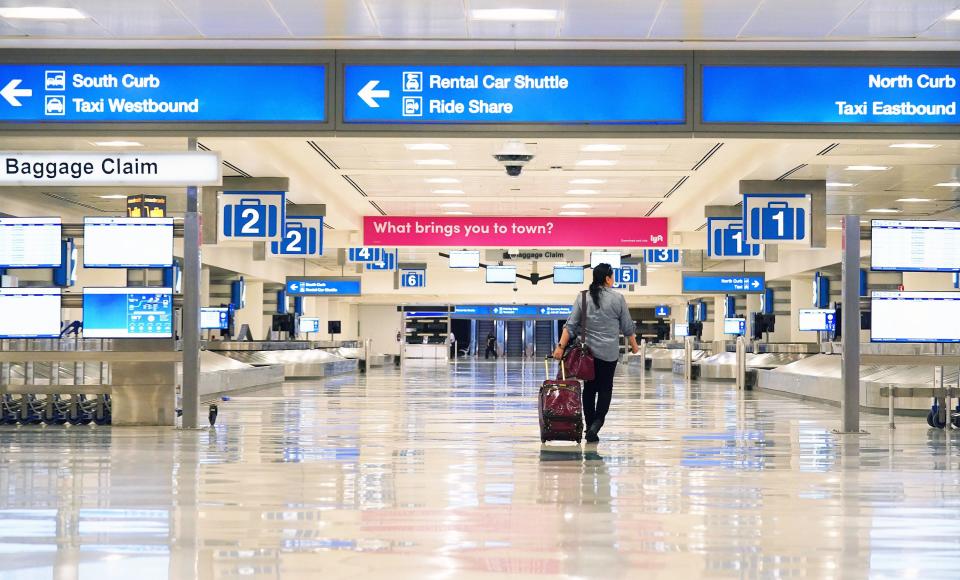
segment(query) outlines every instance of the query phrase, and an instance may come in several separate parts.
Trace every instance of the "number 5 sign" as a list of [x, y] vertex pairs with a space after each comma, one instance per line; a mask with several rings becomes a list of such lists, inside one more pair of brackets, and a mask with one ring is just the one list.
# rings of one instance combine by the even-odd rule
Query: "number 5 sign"
[[811, 196], [803, 193], [744, 193], [743, 198], [744, 218], [748, 242], [810, 245], [810, 236]]
[[241, 191], [225, 191], [220, 194], [219, 207], [219, 240], [264, 241], [277, 240], [281, 235], [284, 216], [285, 193], [281, 191], [263, 192]]

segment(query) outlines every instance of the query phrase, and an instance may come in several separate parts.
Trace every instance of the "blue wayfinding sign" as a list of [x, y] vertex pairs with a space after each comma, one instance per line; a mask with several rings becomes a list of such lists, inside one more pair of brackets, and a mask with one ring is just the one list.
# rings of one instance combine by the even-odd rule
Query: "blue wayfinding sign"
[[739, 217], [732, 218], [720, 217], [709, 217], [707, 221], [707, 256], [713, 258], [732, 258], [743, 259], [760, 257], [761, 249], [760, 244], [752, 244], [747, 242], [743, 219]]
[[423, 269], [402, 269], [400, 272], [400, 288], [422, 288], [426, 287], [426, 271]]
[[358, 247], [348, 248], [348, 261], [355, 263], [366, 263], [377, 262], [381, 260], [384, 250], [380, 248]]
[[365, 269], [371, 271], [393, 271], [397, 269], [398, 261], [398, 249], [391, 250], [393, 251], [383, 250], [380, 252], [380, 256], [378, 260], [366, 263]]
[[337, 277], [324, 278], [296, 277], [287, 277], [286, 290], [289, 295], [321, 295], [356, 296], [361, 294], [361, 278]]
[[809, 195], [800, 193], [779, 193], [775, 194], [761, 193], [743, 194], [743, 223], [747, 224], [746, 242], [809, 243], [809, 225], [811, 210], [811, 200]]
[[838, 124], [960, 124], [960, 118], [957, 114], [957, 103], [960, 99], [960, 67], [783, 66], [702, 66], [702, 118], [703, 123]]
[[267, 241], [280, 239], [285, 202], [285, 192], [223, 191], [220, 196], [220, 239], [237, 239], [247, 241]]
[[468, 305], [466, 306], [454, 306], [453, 317], [466, 318], [490, 317], [495, 318], [567, 318], [572, 312], [572, 306], [522, 305], [517, 306], [511, 305], [490, 306], [484, 305], [477, 306]]
[[614, 269], [614, 275], [615, 287], [621, 287], [633, 284], [637, 284], [639, 281], [639, 271], [637, 268], [630, 266], [622, 266], [624, 267]]
[[682, 292], [695, 294], [714, 293], [763, 293], [765, 286], [765, 278], [763, 273], [712, 273], [708, 274], [692, 273], [683, 273], [682, 278]]
[[175, 65], [160, 64], [138, 65], [34, 65], [0, 64], [0, 122], [44, 122], [48, 123], [107, 122], [286, 122], [319, 123], [326, 121], [326, 70], [324, 65], [279, 64], [249, 65]]
[[295, 257], [318, 256], [323, 255], [323, 216], [287, 216], [283, 224], [281, 239], [270, 243], [270, 255], [275, 256], [291, 256]]
[[344, 122], [393, 124], [482, 123], [619, 124], [685, 124], [685, 67], [680, 65], [664, 66], [562, 66], [542, 65], [500, 66], [410, 65], [344, 65]]
[[662, 318], [669, 317], [671, 313], [671, 308], [666, 305], [660, 305], [655, 307], [655, 317]]
[[644, 258], [647, 263], [675, 264], [680, 262], [680, 249], [666, 249], [649, 249], [644, 251]]

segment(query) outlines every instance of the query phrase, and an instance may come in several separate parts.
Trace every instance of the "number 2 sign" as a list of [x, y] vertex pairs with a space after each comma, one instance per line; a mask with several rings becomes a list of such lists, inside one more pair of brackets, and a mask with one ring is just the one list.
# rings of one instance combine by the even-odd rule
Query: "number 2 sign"
[[219, 204], [219, 240], [272, 241], [281, 237], [284, 214], [285, 193], [281, 192], [225, 191], [221, 193]]
[[271, 256], [286, 257], [298, 257], [319, 256], [323, 254], [323, 216], [301, 216], [288, 216], [284, 224], [281, 240], [270, 242], [269, 247]]

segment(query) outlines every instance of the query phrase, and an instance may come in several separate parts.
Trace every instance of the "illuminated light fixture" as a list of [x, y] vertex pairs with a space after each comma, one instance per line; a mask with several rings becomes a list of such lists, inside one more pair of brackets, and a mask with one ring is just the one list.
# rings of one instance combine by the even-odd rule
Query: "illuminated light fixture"
[[120, 194], [113, 194], [109, 195], [105, 195], [97, 196], [101, 199], [125, 199], [129, 196], [121, 194]]
[[459, 179], [447, 177], [440, 177], [438, 178], [429, 178], [425, 180], [426, 183], [437, 184], [453, 184], [460, 183]]
[[569, 182], [572, 185], [597, 185], [606, 183], [606, 180], [602, 179], [588, 178], [581, 178], [579, 179], [574, 179]]
[[582, 203], [569, 203], [562, 206], [562, 209], [587, 209], [591, 208], [591, 205]]
[[566, 192], [569, 195], [594, 195], [598, 194], [598, 190], [586, 189], [571, 189]]
[[929, 202], [933, 199], [925, 198], [902, 198], [896, 200], [897, 202], [916, 203], [925, 202]]
[[471, 10], [471, 19], [481, 21], [533, 22], [557, 21], [560, 11], [552, 9], [510, 8], [500, 8], [498, 9], [475, 9]]
[[429, 166], [446, 166], [453, 165], [456, 163], [454, 161], [445, 159], [418, 159], [413, 162], [418, 165]]
[[842, 230], [842, 227], [840, 226], [830, 226], [825, 229], [833, 231], [838, 231]]
[[467, 203], [455, 202], [445, 203], [440, 204], [440, 207], [445, 208], [467, 208], [471, 206]]
[[936, 186], [939, 187], [960, 187], [960, 181], [954, 181], [952, 182], [947, 182], [937, 183]]
[[885, 213], [890, 214], [897, 213], [901, 213], [901, 210], [894, 208], [873, 208], [868, 210], [867, 209], [868, 213]]
[[579, 151], [586, 152], [614, 152], [623, 151], [626, 147], [622, 145], [608, 144], [589, 144], [581, 147]]
[[460, 195], [464, 194], [464, 190], [454, 189], [438, 189], [433, 191], [434, 194], [443, 195]]
[[467, 211], [448, 211], [444, 213], [446, 214], [444, 215], [456, 216], [467, 216], [472, 215], [472, 213]]
[[557, 215], [570, 217], [579, 216], [584, 216], [588, 214], [586, 212], [578, 211], [562, 211]]
[[600, 167], [604, 167], [616, 165], [617, 161], [613, 160], [595, 159], [590, 159], [586, 160], [581, 160], [576, 163], [579, 166]]
[[111, 140], [109, 141], [99, 141], [91, 142], [92, 145], [103, 147], [143, 147], [142, 143], [136, 141], [120, 140]]
[[954, 21], [960, 21], [960, 9], [956, 10], [955, 10], [949, 14], [945, 17], [945, 20]]
[[853, 165], [845, 167], [847, 171], [883, 171], [891, 169], [887, 166], [861, 165]]
[[934, 144], [918, 143], [898, 143], [889, 145], [890, 148], [915, 149], [930, 149], [935, 148], [939, 145]]
[[825, 185], [828, 187], [835, 188], [847, 187], [851, 187], [855, 185], [853, 183], [839, 182], [829, 182]]
[[83, 20], [89, 18], [86, 14], [74, 8], [47, 6], [23, 6], [21, 7], [6, 7], [0, 8], [0, 17], [8, 19], [41, 20]]
[[450, 150], [450, 145], [439, 143], [411, 143], [409, 144], [405, 144], [405, 149], [412, 151], [445, 151]]

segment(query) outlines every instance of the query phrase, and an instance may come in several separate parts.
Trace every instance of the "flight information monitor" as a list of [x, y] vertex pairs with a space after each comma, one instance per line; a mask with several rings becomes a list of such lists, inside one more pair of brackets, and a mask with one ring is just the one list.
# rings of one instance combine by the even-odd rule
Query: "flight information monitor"
[[621, 267], [621, 254], [618, 252], [605, 252], [595, 251], [591, 253], [591, 268], [596, 268], [601, 263], [606, 263], [616, 269]]
[[320, 332], [320, 319], [315, 317], [301, 317], [299, 320], [299, 331], [303, 333], [315, 333]]
[[0, 338], [56, 338], [60, 336], [61, 326], [61, 290], [57, 288], [0, 288]]
[[871, 295], [871, 342], [939, 343], [950, 342], [960, 342], [960, 325], [956, 324], [960, 317], [960, 292], [922, 292], [874, 291]]
[[835, 310], [829, 309], [800, 309], [798, 316], [798, 331], [832, 332], [835, 330], [836, 321], [835, 323], [836, 314]]
[[477, 250], [471, 251], [451, 251], [449, 255], [449, 268], [463, 268], [474, 269], [479, 268], [480, 262], [480, 252]]
[[951, 221], [877, 220], [872, 220], [871, 243], [871, 269], [883, 271], [960, 271], [960, 222]]
[[88, 288], [83, 289], [83, 337], [88, 338], [171, 338], [173, 334], [173, 297], [171, 288], [130, 288], [126, 287]]
[[225, 330], [229, 329], [229, 308], [225, 307], [205, 307], [201, 308], [200, 321], [200, 325], [201, 329], [212, 330]]
[[173, 263], [173, 218], [153, 218], [87, 217], [84, 221], [84, 268], [149, 268], [170, 267]]
[[724, 334], [729, 335], [741, 335], [745, 334], [746, 328], [746, 318], [724, 318]]
[[579, 266], [554, 266], [553, 273], [553, 280], [554, 284], [575, 284], [579, 285], [584, 283], [584, 269]]
[[689, 335], [689, 323], [674, 323], [674, 337], [685, 337]]
[[516, 282], [516, 266], [486, 266], [486, 282], [491, 283], [512, 284]]
[[45, 268], [60, 267], [62, 263], [61, 232], [61, 218], [0, 218], [0, 268]]

